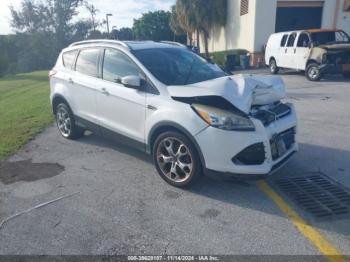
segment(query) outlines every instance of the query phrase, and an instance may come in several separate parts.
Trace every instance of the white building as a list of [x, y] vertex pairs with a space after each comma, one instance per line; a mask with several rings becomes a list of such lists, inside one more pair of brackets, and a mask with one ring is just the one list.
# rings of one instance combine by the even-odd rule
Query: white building
[[[247, 49], [252, 55], [251, 63], [254, 64], [263, 58], [263, 48], [267, 41], [270, 34], [277, 32], [317, 28], [333, 28], [342, 29], [350, 35], [350, 0], [228, 0], [228, 14], [227, 25], [223, 28], [218, 28], [212, 31], [209, 43], [209, 52], [236, 49]], [[203, 52], [204, 43], [201, 36], [200, 47]]]

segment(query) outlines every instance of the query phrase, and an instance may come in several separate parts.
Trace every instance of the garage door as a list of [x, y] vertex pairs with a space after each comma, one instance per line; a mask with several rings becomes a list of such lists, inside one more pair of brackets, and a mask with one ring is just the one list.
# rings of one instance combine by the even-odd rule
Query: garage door
[[276, 32], [280, 32], [287, 31], [308, 29], [315, 28], [321, 28], [322, 22], [323, 4], [325, 3], [322, 1], [279, 1], [277, 7], [276, 28]]

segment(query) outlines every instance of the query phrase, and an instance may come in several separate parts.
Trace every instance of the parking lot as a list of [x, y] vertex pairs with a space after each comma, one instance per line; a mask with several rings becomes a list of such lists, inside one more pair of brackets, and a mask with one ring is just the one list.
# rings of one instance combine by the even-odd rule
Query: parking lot
[[[195, 187], [185, 190], [170, 187], [158, 176], [149, 157], [133, 150], [92, 135], [76, 141], [63, 140], [53, 124], [12, 157], [0, 166], [0, 221], [41, 204], [66, 196], [68, 197], [35, 209], [7, 221], [0, 228], [0, 254], [47, 254], [51, 255], [70, 254], [213, 254], [256, 255], [260, 254], [307, 255], [321, 255], [312, 239], [296, 228], [292, 220], [261, 187], [256, 181], [244, 181], [226, 177], [204, 177]], [[278, 196], [302, 218], [328, 240], [328, 244], [344, 255], [350, 255], [350, 216], [334, 217], [326, 219], [316, 219], [275, 187], [273, 182], [281, 178], [315, 175], [325, 175], [350, 189], [350, 82], [336, 76], [317, 82], [309, 82], [301, 73], [287, 72], [282, 74], [288, 89], [288, 100], [296, 105], [299, 119], [298, 136], [300, 150], [287, 165], [270, 177], [267, 182]], [[265, 75], [265, 70], [257, 72]]]

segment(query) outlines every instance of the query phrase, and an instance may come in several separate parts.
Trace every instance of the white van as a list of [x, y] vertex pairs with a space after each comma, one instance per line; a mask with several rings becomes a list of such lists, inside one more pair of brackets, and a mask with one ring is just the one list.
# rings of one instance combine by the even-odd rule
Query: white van
[[280, 68], [297, 69], [295, 70], [305, 71], [307, 78], [312, 81], [318, 81], [324, 74], [335, 73], [342, 73], [346, 78], [350, 78], [350, 38], [344, 31], [331, 29], [312, 29], [314, 30], [295, 31], [272, 34], [268, 41], [265, 53], [265, 59], [266, 63], [270, 68], [271, 74], [277, 74]]

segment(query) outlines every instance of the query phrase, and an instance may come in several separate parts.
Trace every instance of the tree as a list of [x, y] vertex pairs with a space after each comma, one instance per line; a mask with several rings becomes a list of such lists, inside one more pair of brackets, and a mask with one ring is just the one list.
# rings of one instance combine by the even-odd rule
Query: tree
[[23, 0], [19, 9], [16, 11], [12, 5], [10, 9], [12, 15], [11, 26], [16, 30], [17, 34], [16, 44], [19, 50], [18, 57], [18, 69], [21, 71], [28, 71], [40, 69], [47, 69], [53, 65], [60, 51], [72, 42], [87, 38], [92, 25], [90, 21], [86, 20], [78, 20], [74, 19], [78, 13], [77, 9], [85, 2], [82, 0]]
[[97, 28], [100, 24], [98, 20], [97, 21], [96, 16], [99, 11], [93, 4], [89, 4], [89, 2], [87, 1], [85, 1], [85, 6], [88, 11], [89, 11], [91, 18], [91, 24], [93, 32], [95, 32]]
[[178, 41], [182, 43], [186, 43], [186, 39], [187, 35], [186, 32], [181, 26], [176, 10], [176, 6], [174, 4], [171, 8], [170, 25], [170, 27], [174, 34], [174, 41]]
[[[183, 29], [187, 34], [187, 36], [191, 45], [193, 44], [192, 36], [195, 31], [197, 27], [197, 24], [195, 11], [195, 7], [192, 2], [193, 1], [183, 0], [177, 0], [175, 7], [176, 15], [176, 17], [178, 21], [178, 25], [183, 28]], [[197, 46], [199, 46], [199, 42], [197, 42]]]
[[171, 41], [173, 37], [173, 34], [170, 27], [170, 19], [171, 13], [163, 11], [156, 11], [154, 12], [150, 12], [143, 14], [140, 19], [134, 19], [133, 30], [134, 36], [136, 40], [147, 40], [162, 41], [168, 40], [166, 41]]
[[125, 41], [132, 40], [134, 39], [133, 35], [133, 31], [132, 29], [127, 27], [123, 27], [118, 30], [117, 29], [113, 29], [111, 35], [112, 33], [113, 38], [118, 40]]
[[187, 32], [192, 33], [195, 31], [202, 33], [204, 39], [205, 53], [207, 58], [209, 58], [208, 43], [210, 36], [211, 31], [217, 27], [226, 25], [227, 17], [227, 0], [190, 0], [192, 1], [184, 0], [177, 0], [176, 5], [176, 12], [177, 12], [180, 24]]

